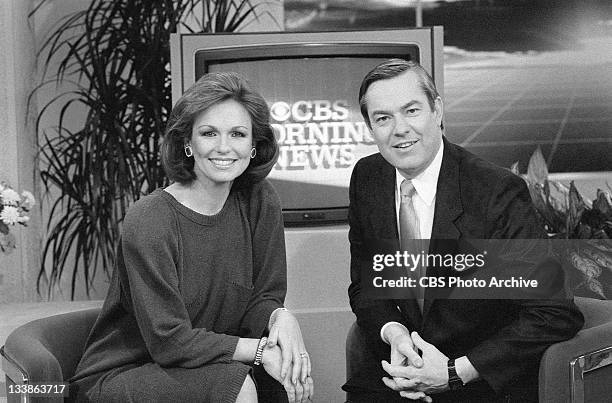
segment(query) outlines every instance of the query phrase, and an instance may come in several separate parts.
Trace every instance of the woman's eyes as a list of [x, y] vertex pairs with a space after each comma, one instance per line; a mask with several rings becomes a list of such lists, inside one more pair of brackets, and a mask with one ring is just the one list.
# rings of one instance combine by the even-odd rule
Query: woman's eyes
[[[200, 135], [204, 137], [213, 137], [217, 135], [218, 134], [214, 131], [202, 131], [204, 132], [200, 132]], [[239, 131], [235, 131], [230, 133], [230, 135], [233, 137], [237, 137], [241, 138], [243, 137], [247, 137], [247, 134]]]

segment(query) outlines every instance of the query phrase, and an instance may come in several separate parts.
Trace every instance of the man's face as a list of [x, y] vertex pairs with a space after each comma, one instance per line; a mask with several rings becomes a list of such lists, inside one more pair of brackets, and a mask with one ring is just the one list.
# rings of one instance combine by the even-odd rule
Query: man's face
[[442, 132], [440, 128], [443, 112], [441, 98], [436, 99], [433, 111], [428, 102], [427, 97], [420, 85], [417, 74], [411, 71], [407, 71], [394, 78], [377, 81], [370, 85], [365, 95], [368, 113], [371, 124], [371, 132], [383, 157], [406, 177], [413, 178], [425, 170], [433, 160], [440, 146], [442, 139]]

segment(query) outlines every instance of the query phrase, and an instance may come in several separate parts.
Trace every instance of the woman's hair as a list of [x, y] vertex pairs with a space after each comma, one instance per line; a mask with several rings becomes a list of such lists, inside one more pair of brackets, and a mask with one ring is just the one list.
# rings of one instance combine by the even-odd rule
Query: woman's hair
[[185, 155], [184, 147], [191, 140], [193, 124], [199, 114], [213, 106], [230, 99], [240, 103], [247, 111], [251, 120], [253, 141], [256, 152], [255, 158], [251, 159], [248, 167], [233, 183], [239, 186], [248, 186], [263, 179], [268, 175], [278, 158], [278, 146], [269, 119], [269, 109], [263, 97], [253, 89], [249, 83], [242, 77], [235, 73], [229, 72], [207, 73], [185, 92], [172, 109], [167, 125], [165, 134], [161, 147], [161, 157], [163, 169], [171, 181], [187, 184], [193, 181], [196, 177], [194, 170], [194, 159]]

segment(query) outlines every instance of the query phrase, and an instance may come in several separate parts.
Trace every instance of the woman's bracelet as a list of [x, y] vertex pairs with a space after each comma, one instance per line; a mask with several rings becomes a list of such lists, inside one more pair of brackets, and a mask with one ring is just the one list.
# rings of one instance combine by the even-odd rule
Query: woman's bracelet
[[260, 365], [262, 361], [263, 351], [268, 339], [267, 337], [262, 337], [259, 341], [254, 360], [253, 364], [257, 366], [258, 365]]

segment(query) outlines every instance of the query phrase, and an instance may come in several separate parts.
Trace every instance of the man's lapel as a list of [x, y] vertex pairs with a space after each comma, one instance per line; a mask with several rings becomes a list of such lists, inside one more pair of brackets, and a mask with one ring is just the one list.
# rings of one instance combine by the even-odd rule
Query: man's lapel
[[[435, 208], [431, 239], [432, 241], [448, 239], [453, 240], [458, 240], [461, 234], [455, 223], [456, 219], [462, 214], [463, 208], [461, 199], [459, 175], [460, 169], [459, 157], [456, 152], [455, 146], [444, 139], [444, 152], [436, 190]], [[434, 245], [430, 244], [430, 251]]]
[[[443, 138], [444, 144], [444, 153], [436, 190], [434, 218], [432, 229], [432, 234], [430, 240], [429, 253], [433, 254], [437, 253], [444, 254], [446, 248], [450, 243], [444, 241], [451, 241], [458, 240], [462, 234], [456, 225], [456, 222], [463, 212], [463, 207], [461, 198], [459, 174], [460, 170], [460, 160], [454, 145]], [[449, 273], [448, 270], [438, 269], [431, 267], [427, 269], [427, 276], [438, 277], [447, 277]], [[426, 298], [424, 303], [423, 314], [425, 319], [431, 306], [432, 300]]]
[[377, 190], [373, 196], [374, 201], [372, 217], [374, 221], [372, 224], [374, 228], [377, 228], [376, 235], [379, 239], [396, 240], [395, 250], [399, 249], [399, 238], [397, 228], [397, 221], [395, 207], [395, 193], [396, 173], [394, 167], [381, 158], [382, 163], [377, 173], [373, 178], [377, 186]]

